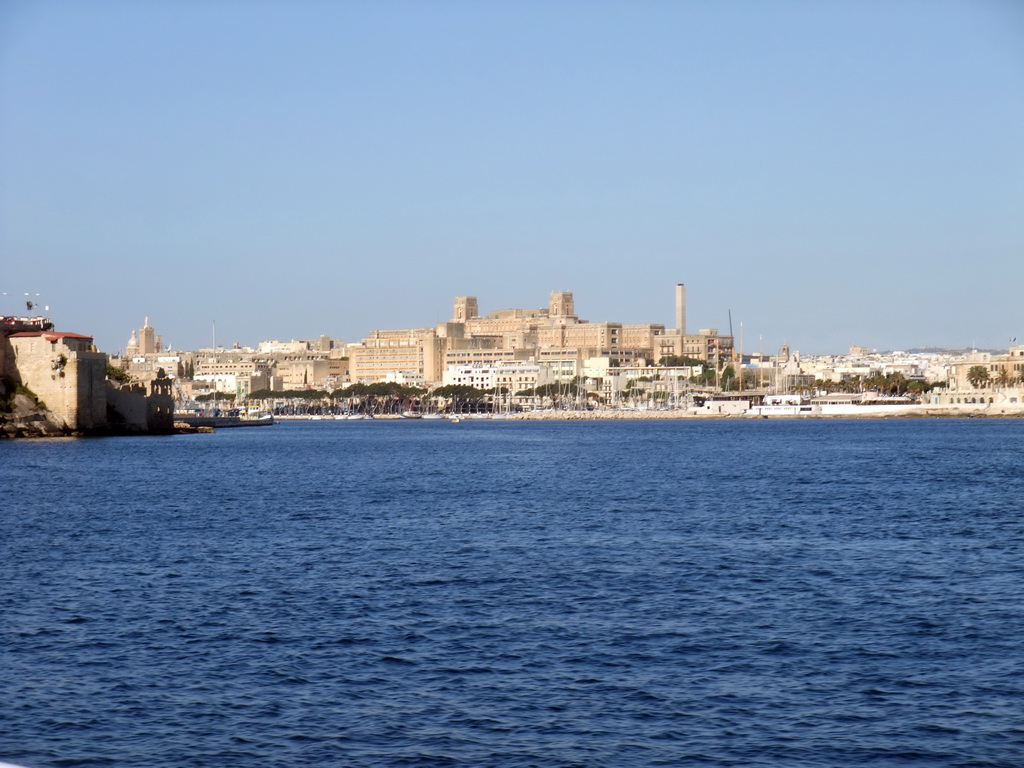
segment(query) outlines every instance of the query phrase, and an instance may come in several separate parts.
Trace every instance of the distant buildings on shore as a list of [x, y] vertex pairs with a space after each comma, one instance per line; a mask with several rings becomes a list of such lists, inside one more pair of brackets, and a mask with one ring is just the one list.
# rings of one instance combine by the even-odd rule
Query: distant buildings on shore
[[667, 357], [690, 361], [717, 370], [736, 361], [733, 338], [712, 328], [686, 333], [685, 286], [676, 285], [676, 328], [666, 329], [664, 325], [588, 321], [577, 316], [572, 292], [552, 292], [547, 307], [503, 309], [481, 314], [476, 296], [456, 297], [450, 320], [431, 327], [373, 331], [360, 341], [349, 343], [324, 336], [314, 340], [264, 341], [256, 347], [211, 348], [185, 352], [166, 350], [147, 317], [144, 327], [132, 332], [124, 356], [114, 361], [138, 379], [147, 380], [161, 367], [174, 375], [194, 393], [221, 392], [244, 398], [251, 392], [317, 388], [334, 389], [353, 383], [393, 382], [422, 388], [460, 382], [469, 377], [479, 381], [482, 370], [492, 370], [496, 381], [528, 387], [580, 377], [606, 377], [610, 370], [650, 366]]
[[[452, 385], [515, 393], [555, 384], [576, 383], [596, 401], [607, 404], [645, 396], [675, 401], [682, 390], [745, 392], [753, 402], [766, 394], [805, 391], [899, 375], [902, 381], [928, 383], [926, 402], [938, 406], [1023, 403], [1024, 346], [1011, 347], [1007, 354], [876, 353], [855, 345], [845, 355], [803, 356], [784, 345], [776, 354], [744, 353], [730, 336], [710, 327], [688, 332], [685, 285], [675, 285], [675, 326], [588, 321], [577, 316], [572, 292], [552, 291], [546, 307], [498, 309], [482, 314], [477, 296], [455, 297], [450, 320], [426, 327], [372, 331], [358, 343], [329, 338], [261, 342], [256, 348], [235, 345], [186, 351], [167, 349], [147, 318], [141, 328], [132, 330], [124, 353], [110, 361], [132, 384], [107, 383], [107, 356], [95, 350], [90, 336], [55, 331], [44, 318], [4, 318], [0, 373], [13, 381], [30, 380], [59, 408], [67, 424], [94, 425], [104, 421], [107, 405], [121, 397], [108, 392], [160, 388], [161, 394], [172, 390], [179, 400], [222, 393], [242, 402], [253, 393], [312, 389], [334, 391], [351, 385], [390, 382], [421, 389]], [[136, 425], [147, 420], [138, 410], [124, 405]], [[69, 376], [76, 382], [74, 396], [69, 395]]]
[[455, 297], [450, 320], [427, 327], [371, 331], [364, 339], [353, 343], [324, 336], [315, 339], [261, 342], [257, 347], [210, 348], [187, 352], [165, 350], [149, 321], [132, 333], [125, 356], [115, 362], [143, 381], [161, 367], [172, 373], [188, 395], [223, 393], [244, 400], [251, 392], [314, 389], [333, 391], [349, 385], [391, 382], [418, 388], [457, 385], [516, 392], [576, 380], [606, 401], [640, 389], [666, 390], [665, 380], [699, 385], [707, 390], [730, 389], [752, 392], [785, 392], [814, 387], [816, 382], [850, 382], [897, 374], [906, 380], [950, 385], [954, 392], [967, 386], [967, 370], [973, 365], [984, 365], [991, 370], [990, 381], [1005, 390], [1024, 375], [1019, 362], [1008, 362], [990, 354], [895, 353], [879, 354], [856, 345], [843, 355], [802, 356], [785, 345], [776, 354], [748, 353], [738, 349], [733, 337], [710, 327], [688, 333], [685, 284], [675, 285], [675, 326], [588, 321], [577, 316], [572, 292], [552, 291], [546, 307], [498, 309], [483, 313], [477, 296]]

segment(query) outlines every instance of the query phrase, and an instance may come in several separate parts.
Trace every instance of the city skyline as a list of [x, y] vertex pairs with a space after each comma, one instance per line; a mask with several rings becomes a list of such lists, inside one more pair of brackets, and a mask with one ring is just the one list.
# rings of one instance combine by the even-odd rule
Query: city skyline
[[672, 287], [687, 283], [691, 327], [744, 328], [746, 346], [837, 354], [855, 344], [883, 350], [930, 346], [1000, 348], [1024, 334], [1024, 150], [1024, 7], [995, 2], [822, 4], [799, 3], [461, 4], [244, 4], [8, 3], [0, 11], [0, 170], [0, 314], [22, 314], [21, 293], [39, 294], [59, 328], [93, 335], [101, 350], [118, 351], [147, 314], [169, 344], [190, 350], [210, 344], [212, 322], [223, 345], [326, 335], [355, 342], [375, 329], [429, 326], [447, 319], [453, 295], [478, 295], [481, 311], [542, 304], [549, 291], [572, 291], [579, 315], [593, 321], [673, 324]]
[[[153, 327], [147, 314], [140, 325], [128, 329], [124, 343], [105, 345], [96, 339], [97, 349], [114, 356], [131, 356], [132, 347], [140, 343], [142, 332], [148, 329], [158, 351], [177, 352], [192, 352], [207, 350], [255, 349], [264, 344], [302, 341], [315, 344], [324, 338], [348, 344], [359, 345], [378, 332], [414, 331], [433, 328], [450, 321], [450, 316], [430, 323], [422, 323], [402, 329], [393, 324], [371, 329], [359, 336], [346, 338], [335, 334], [316, 332], [289, 336], [271, 335], [255, 339], [251, 334], [229, 339], [218, 336], [216, 321], [211, 321], [207, 340], [192, 346], [184, 346], [174, 343], [162, 329], [175, 326], [172, 321], [168, 326]], [[934, 350], [954, 352], [980, 351], [997, 352], [1017, 343], [1018, 339], [1014, 336], [989, 348], [976, 343], [959, 346], [942, 344], [881, 348], [855, 344], [832, 350], [818, 350], [804, 352], [813, 356], [845, 355], [851, 349], [857, 348], [872, 353], [885, 353], [916, 350]], [[691, 333], [706, 329], [734, 339], [737, 350], [749, 355], [775, 355], [779, 350], [765, 347], [763, 336], [745, 337], [743, 323], [734, 324], [730, 315], [723, 326], [690, 323], [684, 320], [684, 327]], [[43, 305], [43, 294], [10, 294], [4, 291], [0, 296], [0, 303], [22, 305], [22, 311], [0, 312], [11, 317], [36, 317], [54, 321], [49, 305]], [[534, 308], [547, 314], [547, 310], [538, 303], [538, 307], [483, 307], [475, 317], [486, 318], [494, 314]], [[608, 323], [630, 326], [617, 320], [587, 318], [576, 313], [581, 323], [597, 325]], [[786, 337], [778, 347], [797, 353], [801, 352]], [[677, 322], [659, 323], [670, 335], [678, 326]], [[678, 302], [673, 312], [675, 322], [679, 320], [679, 307]], [[26, 312], [26, 302], [32, 303], [32, 309]], [[573, 292], [564, 292], [572, 302]], [[683, 287], [681, 283], [674, 286], [677, 291]], [[54, 325], [63, 328], [58, 318]], [[456, 302], [466, 297], [454, 297]], [[96, 334], [87, 334], [92, 338], [96, 338]]]

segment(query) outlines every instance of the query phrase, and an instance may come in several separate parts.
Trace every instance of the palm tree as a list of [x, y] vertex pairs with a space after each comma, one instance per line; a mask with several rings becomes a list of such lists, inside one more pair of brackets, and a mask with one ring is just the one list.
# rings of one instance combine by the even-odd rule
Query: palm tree
[[988, 370], [985, 366], [977, 365], [969, 368], [967, 375], [968, 382], [974, 387], [979, 388], [988, 382], [990, 378]]
[[1010, 384], [1012, 377], [1010, 373], [1006, 368], [1001, 368], [995, 379], [997, 386], [1001, 387], [1005, 387]]

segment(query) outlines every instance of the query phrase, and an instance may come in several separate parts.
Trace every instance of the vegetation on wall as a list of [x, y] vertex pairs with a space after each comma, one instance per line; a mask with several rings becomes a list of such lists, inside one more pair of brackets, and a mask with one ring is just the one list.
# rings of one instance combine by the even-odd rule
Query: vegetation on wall
[[126, 370], [108, 363], [106, 367], [106, 379], [110, 381], [121, 385], [130, 383], [133, 379], [133, 375]]

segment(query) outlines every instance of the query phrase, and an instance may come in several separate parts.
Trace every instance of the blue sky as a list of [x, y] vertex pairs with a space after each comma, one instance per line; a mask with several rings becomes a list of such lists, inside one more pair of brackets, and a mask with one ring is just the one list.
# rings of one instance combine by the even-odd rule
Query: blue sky
[[[579, 315], [593, 321], [673, 323], [674, 284], [688, 284], [688, 326], [744, 329], [746, 349], [774, 349], [785, 340], [805, 353], [845, 351], [852, 343], [885, 350], [927, 345], [1000, 347], [1024, 332], [1024, 3], [1012, 0], [673, 2], [430, 2], [156, 2], [8, 0], [0, 5], [0, 293], [40, 293], [61, 329], [94, 334], [101, 349], [117, 352], [146, 315], [170, 345], [187, 349], [209, 344], [214, 320], [219, 343], [331, 336], [355, 341], [374, 328], [424, 327], [449, 318], [454, 295], [478, 295], [482, 310], [545, 305], [552, 290], [572, 290]], [[19, 312], [23, 304], [0, 295], [0, 312]]]

